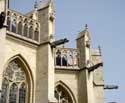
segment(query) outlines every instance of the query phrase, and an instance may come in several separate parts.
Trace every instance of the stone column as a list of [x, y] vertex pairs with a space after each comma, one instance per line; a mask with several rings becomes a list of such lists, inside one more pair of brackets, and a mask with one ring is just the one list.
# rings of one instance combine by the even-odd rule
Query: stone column
[[40, 40], [41, 44], [38, 48], [37, 57], [37, 61], [36, 80], [36, 88], [35, 103], [55, 103], [56, 99], [54, 97], [54, 75], [55, 71], [54, 64], [54, 54], [53, 49], [50, 44], [53, 40], [54, 30], [54, 18], [51, 18], [52, 14], [54, 13], [52, 4], [51, 2], [43, 5], [42, 6], [38, 11], [38, 19], [40, 23]]

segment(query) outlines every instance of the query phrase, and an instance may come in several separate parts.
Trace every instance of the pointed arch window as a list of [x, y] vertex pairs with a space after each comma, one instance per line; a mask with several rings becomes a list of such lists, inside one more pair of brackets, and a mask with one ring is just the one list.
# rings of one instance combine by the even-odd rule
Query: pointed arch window
[[33, 29], [32, 25], [29, 29], [29, 38], [32, 39], [33, 37]]
[[14, 83], [13, 83], [10, 88], [9, 99], [9, 103], [16, 103], [17, 99], [18, 88], [16, 84]]
[[70, 94], [68, 92], [63, 86], [59, 85], [57, 87], [56, 85], [55, 92], [55, 98], [57, 99], [58, 103], [74, 103], [72, 98]]
[[27, 37], [28, 37], [28, 25], [26, 23], [24, 26], [24, 36]]
[[25, 83], [22, 83], [19, 89], [19, 103], [25, 103], [26, 99], [26, 92], [27, 88]]
[[11, 62], [9, 64], [3, 74], [2, 90], [1, 97], [1, 103], [25, 103], [29, 102], [29, 99], [30, 93], [27, 92], [31, 90], [28, 89], [30, 89], [30, 85], [28, 80], [27, 77], [27, 76], [24, 70], [24, 65], [19, 62], [20, 61], [16, 59]]
[[19, 22], [18, 25], [18, 34], [21, 35], [22, 35], [22, 29], [23, 25], [22, 27], [22, 22]]
[[12, 25], [11, 30], [12, 32], [16, 33], [16, 15], [13, 15], [11, 19], [12, 19], [12, 24], [11, 27]]
[[11, 21], [10, 17], [7, 17], [7, 30], [11, 31], [10, 30]]
[[57, 50], [56, 55], [56, 64], [57, 66], [61, 66], [61, 54], [60, 50]]
[[1, 99], [1, 103], [6, 103], [7, 98], [5, 97], [7, 97], [8, 85], [9, 87], [8, 82], [6, 79], [4, 79], [2, 84], [2, 88]]

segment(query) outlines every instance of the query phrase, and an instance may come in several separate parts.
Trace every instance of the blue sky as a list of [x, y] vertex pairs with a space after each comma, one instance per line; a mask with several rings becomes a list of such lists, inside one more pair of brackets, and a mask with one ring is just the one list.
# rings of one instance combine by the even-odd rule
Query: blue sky
[[[89, 30], [91, 34], [92, 42], [92, 47], [98, 47], [99, 44], [102, 48], [102, 52], [104, 64], [104, 68], [103, 68], [105, 84], [115, 84], [119, 86], [119, 90], [115, 90], [105, 91], [105, 103], [109, 102], [114, 101], [118, 103], [125, 103], [125, 79], [124, 81], [125, 76], [124, 72], [125, 72], [125, 44], [125, 14], [125, 0], [55, 0], [56, 16], [56, 31], [55, 36], [57, 39], [67, 37], [70, 41], [68, 45], [70, 47], [76, 47], [75, 40], [77, 36], [78, 33], [84, 29], [84, 26], [87, 22]], [[11, 8], [15, 9], [23, 13], [25, 13], [33, 9], [34, 0], [10, 0], [11, 2]]]

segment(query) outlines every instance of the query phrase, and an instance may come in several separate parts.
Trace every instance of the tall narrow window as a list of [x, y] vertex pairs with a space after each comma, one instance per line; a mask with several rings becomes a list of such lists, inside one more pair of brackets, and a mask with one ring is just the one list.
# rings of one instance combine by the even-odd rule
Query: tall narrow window
[[8, 88], [8, 81], [5, 79], [4, 79], [2, 84], [2, 88], [1, 99], [1, 103], [6, 103], [7, 96]]
[[12, 26], [11, 24], [12, 28], [11, 27], [12, 31], [12, 32], [16, 33], [16, 16], [14, 16], [16, 15], [12, 16]]
[[18, 34], [21, 35], [22, 35], [22, 29], [23, 25], [22, 27], [22, 22], [19, 22], [18, 25]]
[[39, 39], [39, 31], [36, 29], [34, 32], [34, 40], [38, 41]]
[[19, 103], [25, 103], [26, 99], [26, 91], [27, 89], [25, 83], [21, 84], [21, 85], [19, 89]]
[[16, 84], [15, 83], [11, 85], [10, 90], [9, 99], [9, 103], [16, 103], [17, 99], [18, 88]]
[[32, 39], [33, 37], [33, 29], [32, 25], [29, 29], [29, 38]]
[[24, 26], [24, 33], [23, 33], [25, 37], [28, 37], [28, 27], [26, 23]]
[[57, 99], [58, 103], [73, 103], [72, 97], [71, 96], [67, 91], [65, 88], [60, 85], [58, 85], [55, 89], [55, 98]]
[[10, 28], [11, 22], [10, 17], [7, 17], [7, 30], [11, 31], [10, 30]]

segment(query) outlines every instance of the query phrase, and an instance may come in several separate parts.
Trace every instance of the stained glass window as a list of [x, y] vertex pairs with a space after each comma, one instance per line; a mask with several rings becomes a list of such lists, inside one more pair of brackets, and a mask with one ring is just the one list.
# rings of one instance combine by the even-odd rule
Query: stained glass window
[[26, 103], [26, 95], [28, 95], [27, 90], [28, 92], [27, 87], [27, 81], [25, 73], [23, 70], [23, 69], [20, 64], [19, 64], [17, 60], [14, 61], [11, 62], [11, 64], [10, 62], [3, 74], [3, 79], [4, 77], [3, 81], [2, 86], [1, 101], [0, 99], [1, 103]]
[[56, 65], [61, 66], [61, 52], [58, 50], [56, 53]]
[[7, 98], [8, 86], [8, 81], [5, 79], [4, 79], [2, 84], [2, 88], [1, 99], [1, 103], [6, 103], [6, 98], [7, 100], [6, 96]]
[[9, 103], [16, 103], [17, 98], [18, 88], [16, 84], [14, 83], [13, 83], [10, 88], [9, 99]]
[[58, 103], [73, 103], [72, 99], [68, 92], [60, 85], [58, 85], [55, 89], [55, 98], [57, 99]]
[[16, 16], [14, 16], [16, 15], [12, 16], [12, 32], [16, 33]]
[[25, 103], [26, 99], [26, 86], [23, 82], [23, 84], [21, 84], [21, 86], [19, 90], [19, 103]]
[[62, 53], [62, 66], [67, 66], [67, 51], [65, 49]]

